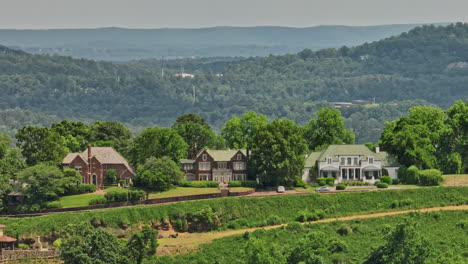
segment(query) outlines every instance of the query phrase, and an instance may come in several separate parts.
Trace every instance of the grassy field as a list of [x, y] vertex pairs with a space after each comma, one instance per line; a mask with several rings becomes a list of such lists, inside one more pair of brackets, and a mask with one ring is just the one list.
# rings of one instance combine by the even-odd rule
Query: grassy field
[[[190, 195], [197, 195], [206, 194], [217, 193], [221, 192], [216, 188], [203, 188], [183, 187], [177, 187], [168, 191], [152, 193], [149, 195], [149, 199], [174, 197]], [[233, 192], [246, 192], [251, 190], [254, 188], [240, 187], [236, 187], [229, 189]]]
[[443, 176], [444, 182], [444, 186], [463, 186], [463, 185], [467, 186], [468, 184], [468, 174], [458, 174], [453, 175], [445, 175]]
[[[245, 248], [249, 246], [249, 240], [254, 239], [263, 241], [268, 245], [274, 246], [286, 254], [304, 238], [312, 232], [321, 232], [325, 234], [327, 239], [343, 241], [347, 248], [342, 252], [328, 254], [321, 253], [326, 263], [362, 263], [373, 247], [382, 243], [384, 234], [398, 223], [402, 222], [408, 218], [417, 223], [416, 231], [429, 241], [433, 249], [434, 257], [452, 257], [459, 261], [450, 263], [468, 263], [468, 239], [466, 235], [466, 227], [468, 216], [468, 211], [452, 211], [420, 213], [416, 212], [408, 214], [365, 219], [356, 219], [348, 221], [336, 221], [325, 223], [315, 223], [302, 225], [290, 225], [266, 231], [262, 229], [252, 232], [248, 236], [242, 235], [237, 235], [216, 239], [211, 243], [202, 245], [199, 251], [190, 254], [168, 257], [159, 257], [158, 263], [246, 263], [243, 257]], [[344, 227], [350, 231], [345, 235], [339, 235], [338, 230]], [[437, 263], [448, 263], [450, 262], [433, 262]]]
[[[468, 204], [468, 187], [430, 187], [402, 190], [391, 190], [380, 192], [358, 192], [327, 194], [286, 195], [265, 197], [231, 197], [206, 200], [182, 202], [155, 206], [137, 206], [69, 213], [54, 214], [31, 218], [0, 218], [0, 223], [7, 225], [4, 232], [8, 235], [18, 234], [22, 236], [47, 235], [61, 230], [65, 226], [72, 223], [87, 222], [113, 229], [117, 232], [125, 225], [131, 228], [141, 226], [141, 224], [154, 223], [169, 221], [174, 227], [198, 229], [198, 223], [211, 223], [208, 230], [219, 230], [247, 228], [279, 224], [293, 221], [305, 210], [323, 210], [326, 218], [330, 218], [351, 215], [359, 213], [371, 213], [452, 205]], [[188, 229], [178, 229], [179, 233]]]
[[65, 196], [60, 198], [60, 202], [64, 208], [77, 207], [87, 206], [88, 205], [90, 200], [95, 199], [100, 197], [104, 197], [104, 195], [102, 194], [80, 194], [82, 195], [77, 195]]
[[[149, 199], [161, 198], [176, 197], [190, 195], [210, 194], [219, 192], [218, 188], [203, 188], [181, 187], [176, 187], [176, 188], [163, 192], [154, 192], [149, 194]], [[102, 194], [83, 194], [79, 195], [65, 196], [60, 198], [60, 201], [64, 208], [76, 207], [87, 206], [90, 200], [105, 196]], [[231, 192], [244, 192], [252, 190], [254, 188], [240, 187], [231, 188]], [[114, 187], [103, 190], [106, 192], [111, 191], [125, 190]]]

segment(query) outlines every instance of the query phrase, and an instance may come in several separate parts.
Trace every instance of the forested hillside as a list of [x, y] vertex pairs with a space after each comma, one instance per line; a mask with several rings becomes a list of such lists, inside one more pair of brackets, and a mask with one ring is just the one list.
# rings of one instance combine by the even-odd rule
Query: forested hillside
[[[59, 117], [91, 120], [101, 119], [116, 120], [134, 125], [152, 125], [169, 126], [181, 114], [191, 112], [199, 114], [218, 129], [234, 114], [239, 115], [251, 110], [264, 114], [271, 118], [289, 118], [302, 125], [312, 118], [316, 110], [327, 102], [361, 100], [376, 101], [376, 105], [359, 105], [341, 109], [349, 127], [354, 128], [358, 142], [377, 141], [384, 121], [399, 118], [412, 105], [430, 103], [446, 108], [456, 100], [468, 98], [468, 24], [458, 24], [445, 27], [428, 26], [417, 28], [399, 36], [351, 48], [329, 49], [317, 51], [305, 50], [297, 54], [231, 61], [193, 62], [193, 78], [182, 78], [174, 75], [179, 71], [176, 63], [168, 63], [162, 77], [161, 64], [144, 62], [144, 63], [117, 64], [65, 57], [44, 55], [33, 55], [0, 47], [0, 109], [18, 108], [55, 115]], [[217, 63], [218, 72], [209, 67], [210, 63]]]
[[418, 26], [417, 24], [404, 24], [400, 25], [365, 26], [361, 27], [339, 26], [322, 26], [302, 28], [278, 27], [220, 27], [189, 29], [136, 29], [114, 28], [82, 29], [28, 30], [0, 30], [0, 42], [7, 46], [33, 53], [46, 54], [54, 54], [84, 58], [117, 61], [123, 61], [135, 59], [156, 58], [163, 56], [167, 58], [176, 58], [198, 56], [206, 57], [221, 56], [237, 56], [250, 57], [286, 54], [299, 52], [305, 48], [318, 49], [339, 47], [343, 45], [354, 46], [399, 34]]

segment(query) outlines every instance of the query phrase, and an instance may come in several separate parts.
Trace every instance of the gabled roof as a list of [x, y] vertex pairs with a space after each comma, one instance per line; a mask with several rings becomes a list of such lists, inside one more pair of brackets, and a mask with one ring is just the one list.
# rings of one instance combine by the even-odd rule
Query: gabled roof
[[63, 164], [69, 164], [78, 156], [80, 156], [87, 164], [87, 158], [83, 158], [85, 157], [81, 156], [81, 153], [69, 153], [64, 159], [62, 163]]
[[246, 150], [212, 150], [206, 149], [206, 152], [212, 157], [214, 161], [229, 161], [240, 151], [245, 157], [246, 155]]
[[14, 242], [17, 240], [11, 237], [5, 236], [0, 236], [0, 242], [8, 242], [6, 243], [10, 242]]
[[[135, 174], [133, 170], [126, 160], [116, 151], [111, 147], [91, 147], [91, 156], [97, 159], [103, 164], [122, 164], [126, 166], [129, 171]], [[84, 161], [88, 162], [88, 152], [87, 148], [84, 152], [80, 153], [71, 153], [67, 155], [64, 159], [62, 163], [67, 164], [71, 163], [77, 156], [80, 156]]]
[[314, 166], [317, 161], [325, 161], [327, 157], [332, 157], [334, 161], [339, 161], [338, 158], [340, 156], [361, 156], [363, 160], [367, 160], [368, 156], [372, 156], [376, 161], [381, 161], [382, 167], [396, 167], [401, 166], [386, 152], [382, 152], [376, 153], [370, 150], [367, 146], [363, 145], [355, 144], [343, 144], [341, 145], [331, 145], [322, 151], [316, 152], [311, 153], [307, 158], [305, 162], [305, 167], [310, 167]]

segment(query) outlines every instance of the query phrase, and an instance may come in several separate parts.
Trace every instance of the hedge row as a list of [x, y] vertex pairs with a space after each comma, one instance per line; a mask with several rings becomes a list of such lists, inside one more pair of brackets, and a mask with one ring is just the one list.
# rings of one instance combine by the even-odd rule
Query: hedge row
[[138, 206], [95, 211], [54, 214], [35, 218], [0, 218], [0, 223], [7, 225], [5, 230], [7, 235], [46, 235], [59, 231], [68, 224], [94, 221], [111, 228], [118, 228], [124, 223], [130, 226], [144, 223], [151, 224], [169, 221], [181, 231], [188, 230], [193, 231], [251, 227], [268, 225], [267, 219], [280, 219], [284, 222], [294, 221], [302, 210], [323, 210], [325, 217], [332, 217], [356, 214], [391, 210], [396, 207], [395, 201], [412, 199], [411, 208], [419, 208], [450, 205], [468, 204], [468, 187], [432, 187], [424, 188], [400, 190], [391, 190], [380, 192], [361, 192], [326, 194], [286, 195], [257, 198], [253, 197], [236, 198], [232, 197], [207, 200], [177, 203], [154, 206]]

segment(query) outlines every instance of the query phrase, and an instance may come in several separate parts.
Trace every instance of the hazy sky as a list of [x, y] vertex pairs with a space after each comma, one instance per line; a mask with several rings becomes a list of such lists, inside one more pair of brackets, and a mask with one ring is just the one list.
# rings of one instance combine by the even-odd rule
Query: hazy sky
[[115, 26], [132, 28], [195, 27], [275, 25], [301, 27], [320, 25], [366, 25], [389, 24], [468, 21], [468, 0], [50, 0], [0, 0], [0, 28], [86, 28]]

